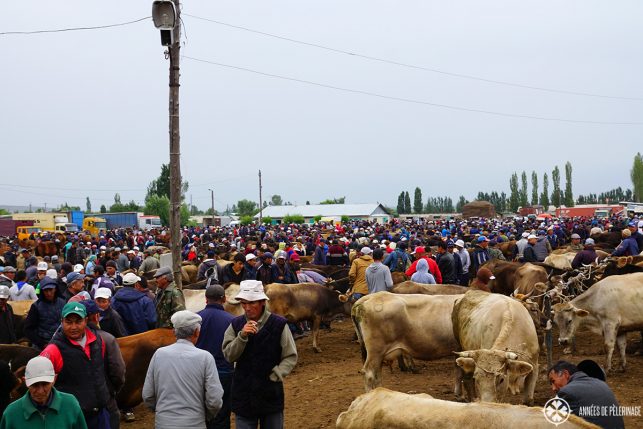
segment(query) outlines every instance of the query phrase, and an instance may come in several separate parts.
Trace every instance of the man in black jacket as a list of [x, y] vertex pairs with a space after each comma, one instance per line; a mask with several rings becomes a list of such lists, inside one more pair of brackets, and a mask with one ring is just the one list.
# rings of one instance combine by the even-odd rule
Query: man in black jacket
[[553, 390], [557, 395], [568, 403], [572, 414], [576, 415], [603, 428], [615, 429], [624, 428], [624, 422], [622, 416], [618, 413], [619, 405], [613, 393], [607, 384], [601, 380], [589, 376], [567, 361], [558, 361], [551, 368], [548, 373], [549, 380]]

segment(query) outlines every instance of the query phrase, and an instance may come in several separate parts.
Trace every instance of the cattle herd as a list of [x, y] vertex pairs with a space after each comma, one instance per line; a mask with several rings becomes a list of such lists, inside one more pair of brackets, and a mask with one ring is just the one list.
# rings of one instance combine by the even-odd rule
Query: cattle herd
[[[549, 427], [539, 407], [534, 407], [534, 390], [552, 361], [552, 342], [556, 340], [574, 354], [575, 338], [581, 325], [602, 336], [606, 353], [603, 367], [608, 374], [612, 371], [614, 346], [618, 346], [620, 370], [626, 370], [626, 333], [643, 331], [643, 255], [610, 256], [618, 243], [614, 238], [625, 224], [617, 220], [573, 219], [518, 222], [509, 220], [423, 222], [393, 221], [385, 226], [362, 221], [335, 225], [198, 228], [184, 231], [183, 292], [187, 309], [198, 312], [205, 307], [204, 282], [195, 277], [207, 254], [214, 248], [218, 265], [225, 267], [237, 253], [261, 255], [265, 252], [286, 251], [290, 269], [304, 280], [306, 272], [317, 273], [324, 281], [287, 284], [274, 282], [265, 285], [269, 310], [286, 318], [293, 324], [311, 328], [313, 350], [323, 354], [319, 326], [342, 317], [352, 321], [363, 362], [361, 369], [366, 393], [356, 398], [337, 419], [337, 428], [364, 429], [368, 428], [473, 427], [499, 428], [521, 426], [527, 428]], [[471, 252], [479, 236], [489, 236], [502, 243], [503, 258], [492, 258], [483, 265], [493, 273], [488, 292], [454, 284], [421, 284], [410, 281], [403, 273], [393, 273], [394, 287], [388, 291], [369, 294], [353, 300], [347, 272], [362, 246], [379, 247], [390, 253], [393, 243], [408, 242], [410, 255], [415, 246], [435, 246], [441, 241], [463, 239]], [[436, 399], [426, 394], [409, 394], [382, 389], [382, 365], [399, 365], [401, 370], [413, 369], [416, 360], [428, 361], [453, 358], [453, 402]], [[159, 329], [117, 339], [127, 367], [126, 384], [117, 397], [120, 408], [131, 408], [141, 403], [141, 391], [147, 366], [155, 350], [174, 341], [171, 330]], [[522, 232], [556, 227], [557, 245], [544, 260], [531, 263], [515, 260], [516, 239]], [[590, 264], [574, 268], [570, 265], [576, 253], [564, 244], [571, 234], [583, 231], [588, 238], [592, 230], [598, 257]], [[108, 246], [133, 248], [151, 240], [158, 254], [169, 251], [141, 231], [117, 230], [100, 237]], [[312, 264], [312, 255], [325, 241], [342, 243], [346, 253], [346, 264]], [[0, 359], [11, 363], [11, 369], [18, 371], [38, 352], [27, 345], [0, 345]], [[226, 311], [239, 316], [243, 311], [235, 297], [239, 289], [238, 283], [226, 283]], [[17, 323], [27, 313], [31, 302], [11, 302]], [[574, 416], [560, 426], [564, 428], [589, 428], [594, 426]], [[5, 254], [21, 251], [10, 238], [2, 241]], [[99, 238], [83, 237], [89, 245], [88, 253], [99, 252]], [[504, 403], [508, 395], [519, 395], [525, 407]], [[64, 260], [64, 247], [60, 244], [55, 252]], [[148, 272], [149, 286], [154, 290], [153, 272]]]

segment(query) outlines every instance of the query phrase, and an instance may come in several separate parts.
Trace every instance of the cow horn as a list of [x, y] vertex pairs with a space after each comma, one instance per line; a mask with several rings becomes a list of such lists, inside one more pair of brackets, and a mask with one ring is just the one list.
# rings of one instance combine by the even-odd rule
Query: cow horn
[[519, 301], [523, 301], [528, 298], [527, 297], [527, 296], [523, 294], [517, 294], [513, 297], [516, 299], [521, 300]]
[[458, 352], [454, 351], [453, 353], [458, 356], [461, 357], [470, 358], [474, 356], [474, 353], [471, 351], [466, 351]]
[[342, 302], [344, 303], [348, 301], [348, 296], [344, 294], [340, 294], [338, 298], [340, 302]]
[[517, 355], [516, 353], [512, 352], [506, 352], [506, 358], [510, 360], [516, 360], [518, 356]]

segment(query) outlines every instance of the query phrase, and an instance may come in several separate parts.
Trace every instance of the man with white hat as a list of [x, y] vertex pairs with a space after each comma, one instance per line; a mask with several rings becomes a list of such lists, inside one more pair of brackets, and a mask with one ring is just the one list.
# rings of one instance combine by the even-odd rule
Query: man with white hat
[[461, 239], [455, 240], [455, 252], [460, 258], [462, 265], [462, 271], [459, 275], [459, 284], [463, 286], [468, 286], [469, 282], [469, 271], [471, 263], [469, 252], [465, 248], [465, 242]]
[[119, 313], [112, 308], [111, 305], [112, 291], [108, 288], [98, 288], [94, 296], [94, 299], [99, 309], [100, 317], [100, 329], [109, 333], [116, 338], [120, 338], [129, 334], [124, 326], [124, 323]]
[[25, 369], [25, 383], [28, 390], [26, 394], [8, 406], [3, 415], [0, 426], [4, 429], [55, 428], [86, 429], [87, 425], [78, 401], [73, 395], [61, 392], [53, 387], [56, 377], [53, 366], [50, 360], [40, 355], [29, 360]]
[[356, 301], [363, 296], [369, 293], [368, 285], [366, 277], [366, 270], [374, 261], [372, 256], [373, 250], [369, 247], [365, 246], [360, 249], [359, 257], [355, 258], [352, 263], [348, 275], [350, 290], [348, 293], [353, 301]]
[[0, 284], [0, 344], [13, 344], [16, 340], [13, 318], [13, 309], [7, 302], [10, 296], [9, 287]]
[[266, 302], [269, 298], [265, 294], [261, 281], [247, 280], [240, 283], [240, 292], [235, 298], [240, 301], [246, 315], [235, 317], [225, 332], [222, 346], [225, 359], [232, 363], [236, 361], [231, 398], [231, 409], [235, 413], [236, 429], [255, 429], [260, 425], [262, 429], [270, 429], [283, 428], [284, 393], [283, 388], [283, 378], [292, 371], [297, 361], [297, 352], [294, 340], [285, 318], [270, 313], [266, 308]]
[[155, 328], [157, 321], [157, 316], [154, 302], [147, 294], [145, 288], [142, 286], [140, 277], [133, 273], [128, 273], [123, 276], [123, 287], [116, 292], [112, 299], [112, 308], [118, 312], [122, 318], [126, 329], [129, 335], [133, 335], [144, 332]]
[[194, 347], [199, 337], [202, 317], [186, 309], [173, 313], [171, 321], [177, 341], [175, 344], [160, 348], [155, 352], [149, 365], [142, 393], [143, 400], [146, 406], [155, 412], [155, 427], [160, 428], [189, 428], [206, 429], [206, 419], [213, 418], [221, 407], [223, 392], [219, 379], [214, 358], [209, 352]]

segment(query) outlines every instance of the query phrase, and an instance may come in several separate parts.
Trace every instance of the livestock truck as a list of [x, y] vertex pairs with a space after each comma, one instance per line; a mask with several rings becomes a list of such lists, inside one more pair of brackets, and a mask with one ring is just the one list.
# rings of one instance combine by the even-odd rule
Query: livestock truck
[[139, 212], [121, 212], [119, 213], [101, 213], [100, 216], [106, 219], [107, 229], [126, 228], [131, 228], [144, 230], [148, 230], [161, 227], [160, 216], [145, 215]]
[[35, 222], [28, 220], [14, 220], [10, 218], [0, 218], [0, 236], [9, 237], [13, 237], [17, 232], [19, 227], [28, 226], [33, 226]]
[[33, 226], [38, 227], [43, 231], [52, 231], [66, 233], [64, 232], [75, 233], [79, 231], [78, 225], [69, 221], [67, 214], [63, 213], [46, 212], [44, 213], [16, 213], [12, 215], [12, 220], [22, 220], [33, 221]]

